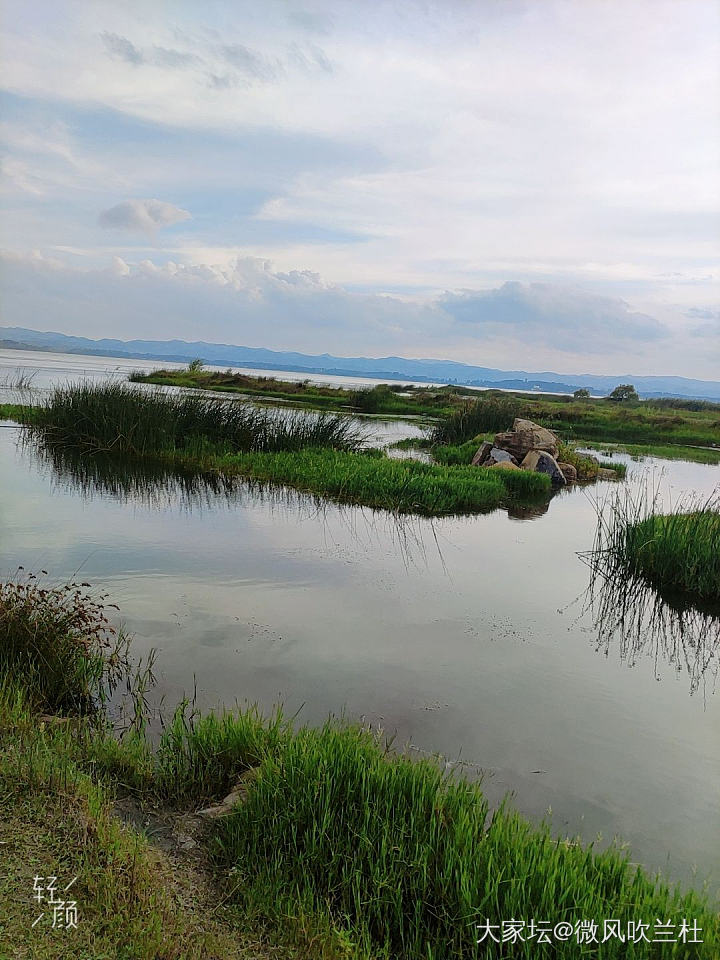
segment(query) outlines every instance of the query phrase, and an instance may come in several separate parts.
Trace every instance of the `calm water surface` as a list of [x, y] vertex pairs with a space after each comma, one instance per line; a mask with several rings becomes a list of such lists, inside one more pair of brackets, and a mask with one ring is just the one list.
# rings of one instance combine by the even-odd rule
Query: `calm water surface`
[[[78, 572], [117, 601], [138, 655], [158, 647], [159, 690], [170, 704], [197, 683], [198, 699], [206, 707], [254, 700], [266, 708], [278, 703], [313, 724], [339, 712], [377, 724], [418, 749], [461, 761], [470, 775], [484, 775], [487, 793], [496, 801], [511, 789], [517, 808], [535, 818], [550, 814], [557, 831], [628, 840], [634, 859], [685, 880], [710, 878], [715, 891], [720, 877], [720, 715], [717, 626], [708, 620], [699, 635], [679, 638], [604, 636], [584, 601], [590, 574], [578, 553], [591, 548], [595, 525], [595, 500], [611, 495], [618, 486], [606, 483], [557, 495], [542, 516], [510, 516], [503, 509], [479, 517], [396, 522], [385, 514], [314, 503], [301, 497], [264, 494], [240, 484], [225, 490], [190, 488], [167, 478], [117, 483], [84, 481], [41, 462], [19, 443], [20, 429], [0, 428], [0, 572], [11, 576], [19, 564], [61, 580]], [[658, 483], [665, 498], [692, 491], [710, 495], [720, 481], [719, 467], [651, 460], [630, 464], [630, 484]], [[81, 357], [48, 377], [69, 378]], [[391, 436], [409, 432], [406, 424], [378, 428]]]

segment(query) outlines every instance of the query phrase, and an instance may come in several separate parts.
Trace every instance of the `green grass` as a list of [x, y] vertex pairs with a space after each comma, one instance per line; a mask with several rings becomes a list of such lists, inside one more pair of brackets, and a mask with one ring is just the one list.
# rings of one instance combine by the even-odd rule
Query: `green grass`
[[382, 451], [369, 449], [359, 452], [365, 440], [353, 421], [343, 415], [266, 412], [238, 401], [154, 392], [146, 393], [118, 382], [100, 385], [83, 384], [56, 389], [43, 406], [32, 409], [27, 435], [51, 461], [60, 463], [67, 452], [92, 453], [155, 463], [181, 472], [212, 473], [227, 477], [239, 476], [263, 483], [288, 486], [297, 490], [347, 503], [400, 512], [437, 516], [494, 510], [507, 497], [548, 495], [549, 479], [538, 474], [510, 474], [389, 459]]
[[431, 452], [434, 460], [439, 463], [446, 465], [469, 465], [482, 442], [484, 438], [480, 436], [460, 444], [432, 445]]
[[717, 504], [703, 506], [696, 510], [651, 515], [628, 529], [626, 548], [630, 563], [650, 582], [662, 588], [680, 591], [692, 599], [720, 603], [720, 510]]
[[[582, 951], [587, 958], [715, 957], [719, 921], [704, 895], [677, 890], [635, 868], [618, 848], [598, 852], [573, 840], [557, 839], [546, 824], [533, 825], [505, 805], [491, 813], [480, 784], [449, 776], [436, 762], [399, 754], [365, 729], [331, 720], [322, 729], [294, 728], [278, 714], [266, 720], [253, 710], [199, 715], [182, 703], [155, 747], [140, 720], [119, 740], [101, 714], [65, 722], [37, 722], [38, 674], [8, 676], [0, 662], [0, 784], [4, 801], [3, 851], [14, 853], [1, 878], [0, 955], [48, 960], [59, 955], [130, 960], [265, 958], [267, 951], [246, 947], [259, 922], [277, 939], [297, 944], [299, 956], [367, 960], [439, 960], [508, 956], [507, 947], [477, 945], [475, 923], [515, 918], [573, 922], [613, 917], [622, 921], [697, 918], [706, 944], [632, 947], [614, 941]], [[206, 839], [220, 871], [211, 898], [201, 896], [196, 872], [185, 887], [178, 890], [178, 876], [185, 868], [177, 858], [171, 864], [111, 814], [116, 793], [131, 790], [137, 801], [184, 809], [220, 798], [241, 777], [246, 798], [215, 823]], [[28, 891], [33, 874], [78, 877], [75, 893], [83, 922], [76, 931], [51, 932], [36, 940], [28, 929]], [[513, 948], [512, 957], [579, 957], [575, 941], [546, 948], [530, 941]], [[34, 593], [35, 618], [61, 632], [68, 619], [46, 595]], [[17, 631], [12, 617], [0, 615], [0, 646]], [[225, 920], [218, 916], [218, 905], [231, 912]], [[78, 617], [87, 607], [78, 601]]]
[[264, 482], [289, 485], [295, 489], [332, 498], [342, 503], [357, 504], [400, 512], [435, 516], [479, 512], [499, 506], [507, 496], [543, 496], [549, 493], [549, 478], [540, 474], [523, 471], [502, 472], [468, 467], [448, 467], [411, 460], [377, 457], [330, 450], [306, 450], [290, 454], [241, 454], [223, 457], [220, 464], [221, 470]]
[[29, 407], [22, 404], [18, 404], [0, 403], [0, 420], [10, 420], [18, 422], [27, 420], [32, 415], [32, 411], [36, 408]]
[[[329, 723], [320, 730], [301, 729], [288, 739], [278, 757], [263, 764], [246, 801], [220, 823], [214, 849], [223, 862], [233, 865], [244, 882], [237, 894], [246, 907], [279, 920], [298, 914], [323, 916], [352, 956], [396, 958], [555, 957], [579, 957], [578, 943], [557, 944], [549, 950], [531, 942], [516, 945], [511, 952], [492, 943], [477, 945], [476, 922], [529, 917], [575, 922], [584, 918], [618, 917], [624, 924], [630, 919], [702, 915], [709, 927], [714, 923], [697, 894], [680, 894], [629, 865], [627, 857], [614, 849], [602, 852], [554, 838], [548, 826], [533, 826], [506, 806], [491, 814], [480, 786], [446, 776], [437, 764], [388, 753], [368, 731]], [[607, 958], [660, 956], [653, 948], [633, 948], [616, 942], [583, 949], [582, 956]], [[666, 956], [711, 956], [711, 948], [679, 946]]]
[[[239, 378], [238, 392], [269, 396], [296, 401], [307, 407], [343, 410], [359, 409], [391, 415], [440, 418], [435, 428], [435, 439], [453, 446], [461, 445], [479, 434], [509, 429], [515, 416], [526, 417], [556, 432], [562, 441], [591, 444], [623, 444], [629, 452], [715, 463], [720, 461], [720, 405], [692, 401], [669, 404], [652, 401], [621, 403], [601, 399], [577, 401], [569, 397], [533, 396], [489, 391], [482, 393], [459, 387], [430, 388], [381, 385], [361, 391], [355, 391], [234, 374], [214, 374], [203, 371], [165, 371], [156, 382], [223, 390], [228, 387], [227, 376]], [[0, 404], [0, 416], [21, 419], [29, 417], [27, 407]], [[195, 382], [198, 377], [207, 379]]]
[[514, 417], [524, 417], [552, 430], [564, 441], [602, 441], [619, 443], [708, 446], [720, 445], [720, 405], [708, 404], [697, 410], [659, 408], [644, 401], [619, 403], [605, 399], [576, 401], [568, 397], [532, 397], [488, 392], [475, 400], [466, 398], [463, 406], [453, 411], [435, 427], [434, 440], [443, 443], [460, 444], [483, 432], [509, 430]]
[[609, 501], [599, 513], [597, 534], [592, 556], [596, 567], [601, 569], [606, 579], [615, 580], [638, 576], [658, 589], [694, 602], [720, 603], [720, 502], [715, 498], [702, 502], [695, 500], [678, 503], [670, 513], [660, 513], [655, 500], [644, 493], [635, 496], [627, 492]]
[[432, 441], [438, 445], [461, 445], [484, 433], [495, 433], [510, 429], [515, 418], [523, 415], [523, 403], [518, 399], [509, 395], [487, 395], [478, 400], [467, 400], [456, 410], [439, 422], [432, 433]]
[[330, 446], [341, 449], [359, 449], [363, 443], [363, 433], [349, 418], [337, 415], [262, 410], [250, 404], [219, 398], [172, 394], [157, 390], [145, 391], [114, 381], [100, 384], [82, 383], [56, 388], [44, 404], [33, 409], [28, 428], [42, 440], [90, 451], [101, 451], [140, 457], [179, 452], [197, 456], [205, 450], [296, 450], [311, 446]]
[[532, 400], [523, 414], [557, 433], [564, 440], [601, 440], [614, 442], [701, 445], [720, 444], [720, 405], [711, 405], [701, 410], [663, 410], [642, 401], [619, 403], [608, 400], [574, 401], [569, 398]]
[[413, 415], [439, 419], [434, 436], [435, 442], [458, 445], [481, 433], [508, 430], [514, 417], [525, 417], [556, 431], [563, 440], [601, 441], [622, 443], [707, 446], [720, 445], [720, 405], [702, 401], [665, 399], [619, 403], [608, 399], [576, 400], [567, 396], [533, 395], [490, 390], [481, 392], [464, 387], [446, 386], [441, 388], [387, 384], [356, 390], [315, 385], [308, 381], [298, 382], [227, 372], [162, 370], [134, 376], [138, 381], [202, 389], [238, 391], [250, 395], [285, 400], [320, 409], [355, 410], [399, 416]]
[[430, 450], [433, 446], [433, 442], [429, 437], [419, 436], [411, 436], [395, 441], [389, 445], [389, 449], [408, 450], [416, 449], [419, 450]]
[[[114, 813], [115, 798], [131, 780], [136, 789], [149, 784], [151, 772], [161, 787], [166, 768], [164, 757], [152, 753], [141, 724], [121, 742], [114, 737], [105, 702], [108, 678], [117, 668], [115, 645], [97, 637], [109, 633], [99, 601], [73, 589], [41, 587], [33, 577], [20, 582], [0, 584], [0, 793], [3, 802], [0, 823], [0, 959], [7, 960], [56, 960], [59, 956], [88, 960], [257, 960], [290, 955], [267, 949], [250, 930], [246, 916], [220, 908], [228, 891], [216, 885], [213, 891], [206, 870], [153, 849], [143, 834], [123, 824]], [[51, 907], [33, 902], [34, 877], [57, 877], [58, 899], [72, 899], [78, 905], [77, 929], [53, 929]], [[75, 877], [70, 895], [59, 893]], [[31, 923], [44, 913], [35, 929]]]
[[160, 369], [147, 374], [140, 372], [132, 373], [129, 379], [133, 382], [215, 391], [234, 392], [260, 399], [279, 400], [310, 408], [401, 416], [406, 415], [435, 417], [445, 415], [452, 409], [455, 398], [432, 388], [398, 384], [382, 384], [352, 389], [314, 384], [308, 380], [298, 381], [281, 380], [271, 376], [251, 375], [228, 370], [224, 372]]

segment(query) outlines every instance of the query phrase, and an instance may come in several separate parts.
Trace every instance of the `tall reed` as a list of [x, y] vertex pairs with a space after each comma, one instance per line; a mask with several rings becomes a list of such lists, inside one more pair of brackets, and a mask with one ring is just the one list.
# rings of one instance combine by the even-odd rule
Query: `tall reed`
[[668, 512], [660, 512], [657, 495], [651, 496], [647, 490], [635, 495], [629, 490], [617, 494], [598, 511], [598, 523], [594, 547], [590, 557], [592, 565], [606, 578], [613, 580], [637, 576], [659, 589], [680, 594], [694, 601], [720, 603], [720, 498], [715, 495], [706, 500], [691, 497], [679, 502]]
[[51, 442], [70, 445], [90, 451], [110, 451], [120, 454], [143, 456], [172, 452], [198, 453], [210, 447], [247, 451], [295, 450], [325, 446], [340, 449], [359, 449], [365, 440], [362, 431], [350, 418], [340, 415], [264, 410], [247, 403], [215, 397], [172, 393], [157, 389], [147, 391], [116, 381], [97, 384], [86, 382], [56, 388], [43, 406], [36, 411], [29, 425], [35, 435]]
[[469, 401], [439, 422], [432, 435], [433, 441], [438, 444], [462, 444], [485, 432], [496, 432], [509, 429], [514, 419], [523, 413], [523, 405], [516, 397], [489, 395], [475, 401]]

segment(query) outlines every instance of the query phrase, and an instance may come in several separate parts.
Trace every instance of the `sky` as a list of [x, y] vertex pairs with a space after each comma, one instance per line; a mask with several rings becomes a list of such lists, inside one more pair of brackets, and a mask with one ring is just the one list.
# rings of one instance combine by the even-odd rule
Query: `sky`
[[6, 0], [0, 22], [0, 112], [2, 223], [0, 230], [0, 324], [97, 337], [204, 340], [311, 353], [448, 358], [486, 366], [565, 372], [663, 374], [720, 379], [720, 5], [714, 0], [470, 0], [202, 1]]

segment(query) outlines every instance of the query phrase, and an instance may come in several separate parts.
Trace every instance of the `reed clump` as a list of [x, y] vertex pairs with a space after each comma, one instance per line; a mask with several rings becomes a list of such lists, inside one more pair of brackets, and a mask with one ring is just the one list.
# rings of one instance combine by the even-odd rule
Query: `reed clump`
[[349, 418], [328, 413], [310, 414], [293, 411], [264, 410], [243, 402], [193, 394], [177, 394], [156, 389], [147, 391], [116, 381], [98, 384], [81, 383], [56, 388], [44, 405], [35, 409], [29, 424], [31, 431], [45, 441], [74, 446], [89, 451], [102, 451], [133, 456], [156, 456], [160, 454], [181, 453], [197, 456], [209, 450], [258, 451], [299, 450], [308, 447], [329, 447], [348, 450], [360, 449], [364, 441], [363, 433]]
[[105, 691], [120, 675], [125, 666], [125, 641], [110, 624], [103, 597], [94, 597], [85, 589], [90, 585], [72, 583], [48, 588], [32, 573], [23, 579], [0, 584], [0, 677], [17, 680], [28, 693], [34, 708], [49, 713], [88, 713], [97, 707]]
[[640, 578], [662, 591], [681, 595], [690, 601], [720, 603], [720, 500], [715, 496], [707, 500], [690, 499], [679, 503], [669, 512], [661, 512], [656, 496], [651, 498], [645, 493], [635, 496], [628, 492], [613, 498], [599, 514], [595, 545], [592, 553], [593, 563], [608, 579], [620, 579], [627, 576]]
[[631, 562], [648, 581], [661, 587], [679, 591], [699, 601], [720, 602], [720, 512], [718, 503], [701, 505], [696, 509], [665, 514], [653, 514], [628, 529], [625, 548]]
[[481, 433], [503, 431], [514, 419], [522, 414], [523, 408], [522, 402], [511, 396], [489, 395], [474, 401], [467, 401], [439, 422], [432, 433], [432, 439], [435, 444], [444, 444], [459, 445], [471, 440]]

